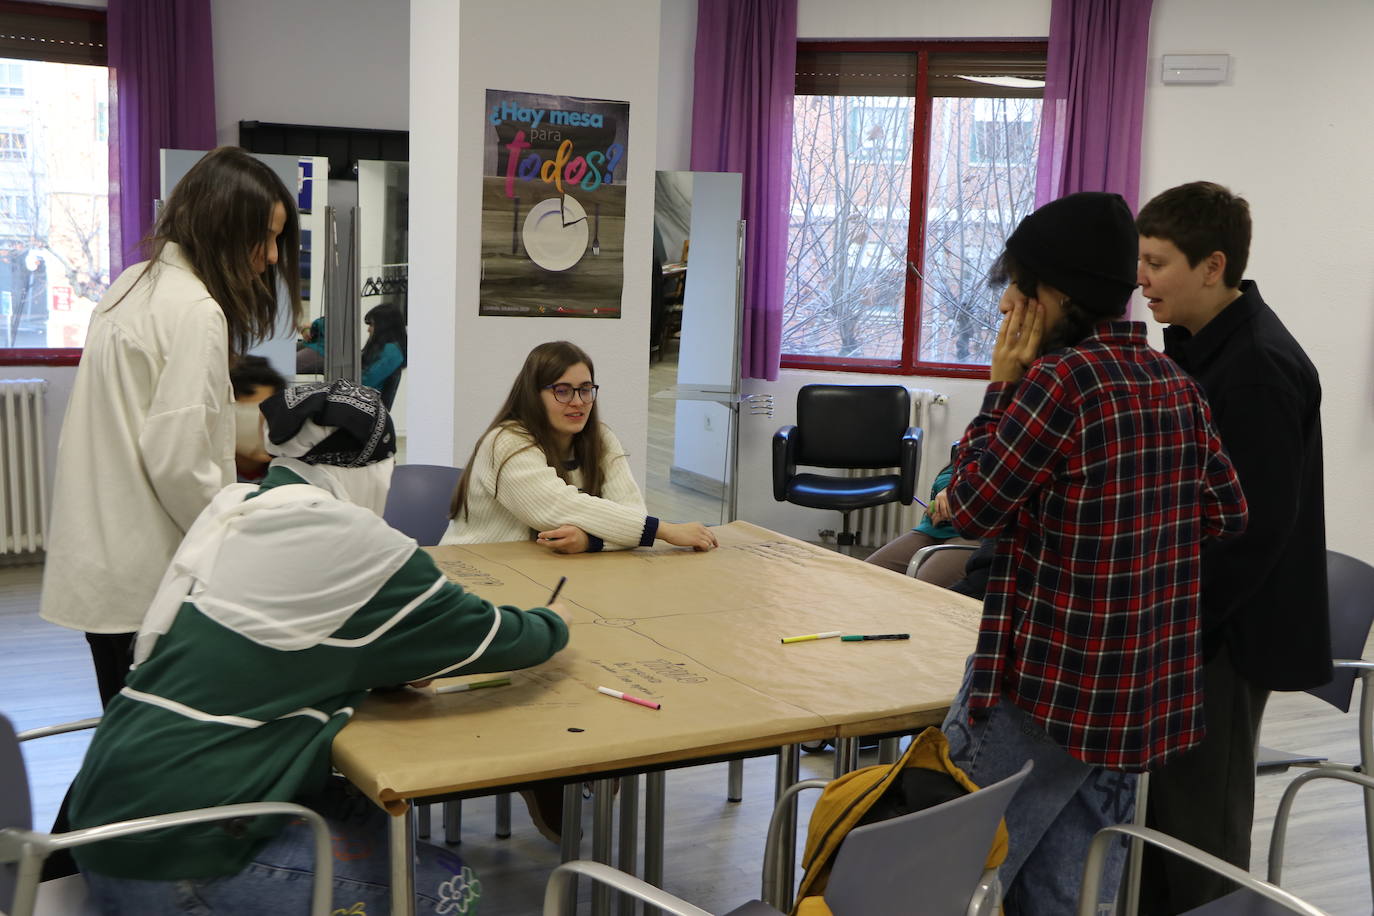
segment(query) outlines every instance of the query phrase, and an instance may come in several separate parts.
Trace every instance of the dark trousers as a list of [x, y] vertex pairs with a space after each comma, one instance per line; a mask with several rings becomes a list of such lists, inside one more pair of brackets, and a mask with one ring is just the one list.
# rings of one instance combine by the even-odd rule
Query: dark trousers
[[[102, 708], [107, 708], [111, 700], [123, 687], [132, 659], [132, 652], [135, 633], [100, 634], [85, 633], [95, 670]], [[42, 879], [49, 880], [76, 873], [76, 865], [69, 852], [63, 850], [55, 853], [45, 861]], [[63, 800], [54, 821], [52, 833], [67, 832], [70, 828], [68, 809], [70, 790]]]
[[[1176, 757], [1150, 774], [1146, 824], [1249, 871], [1251, 838], [1254, 804], [1256, 750], [1260, 723], [1269, 691], [1251, 684], [1233, 669], [1225, 648], [1218, 657], [1204, 666], [1204, 718], [1207, 732], [1200, 745]], [[1144, 916], [1168, 916], [1195, 908], [1235, 889], [1230, 881], [1147, 845], [1142, 866], [1140, 913]]]
[[135, 633], [124, 633], [108, 634], [86, 633], [95, 670], [102, 708], [106, 707], [116, 694], [123, 688], [132, 660], [132, 652]]

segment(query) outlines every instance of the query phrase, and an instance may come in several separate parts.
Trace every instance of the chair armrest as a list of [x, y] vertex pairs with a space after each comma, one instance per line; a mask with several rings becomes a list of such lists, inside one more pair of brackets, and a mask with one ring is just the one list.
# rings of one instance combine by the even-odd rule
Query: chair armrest
[[930, 556], [938, 552], [949, 550], [961, 550], [970, 552], [978, 550], [978, 544], [936, 544], [919, 549], [912, 557], [908, 564], [906, 575], [910, 577], [915, 577], [917, 572]]
[[1374, 791], [1374, 778], [1337, 765], [1323, 765], [1316, 769], [1305, 771], [1293, 779], [1285, 789], [1276, 811], [1269, 852], [1268, 881], [1276, 885], [1281, 880], [1282, 864], [1285, 849], [1287, 828], [1292, 806], [1297, 793], [1302, 786], [1317, 779], [1335, 779], [1360, 785], [1367, 791]]
[[33, 728], [16, 734], [16, 740], [21, 743], [29, 740], [98, 727], [102, 717], [94, 717], [80, 720], [48, 726]]
[[1104, 828], [1095, 835], [1088, 853], [1078, 907], [1078, 916], [1093, 916], [1097, 913], [1103, 867], [1109, 847], [1117, 842], [1116, 835], [1134, 837], [1227, 878], [1254, 894], [1282, 905], [1304, 916], [1328, 916], [1324, 912], [1277, 886], [1260, 880], [1230, 863], [1159, 831], [1131, 824], [1119, 824]]
[[[761, 900], [770, 906], [781, 909], [777, 894], [786, 888], [777, 886], [783, 881], [791, 878], [780, 879], [779, 846], [785, 840], [781, 835], [787, 812], [793, 808], [797, 794], [806, 789], [823, 789], [830, 781], [823, 779], [800, 780], [788, 787], [779, 797], [769, 821], [763, 861]], [[791, 839], [795, 846], [795, 835]]]
[[246, 817], [286, 815], [304, 818], [314, 834], [315, 876], [310, 916], [329, 916], [332, 904], [332, 839], [327, 823], [317, 812], [298, 804], [281, 802], [253, 802], [156, 815], [56, 834], [47, 834], [10, 828], [0, 831], [0, 862], [19, 862], [19, 877], [14, 906], [15, 911], [25, 912], [19, 901], [22, 894], [32, 906], [31, 895], [36, 893], [41, 863], [52, 852], [166, 828]]
[[796, 454], [799, 438], [798, 428], [794, 425], [781, 427], [775, 434], [772, 441], [772, 470], [773, 490], [775, 501], [786, 502], [786, 489], [788, 481], [796, 474]]
[[901, 463], [900, 467], [899, 502], [904, 505], [909, 505], [914, 501], [916, 484], [919, 473], [923, 432], [922, 427], [909, 427], [904, 434], [900, 446]]
[[559, 865], [553, 872], [546, 887], [543, 910], [544, 916], [562, 916], [575, 899], [575, 878], [583, 876], [652, 905], [670, 916], [712, 916], [707, 912], [638, 878], [604, 864], [583, 860], [575, 860]]
[[997, 906], [1003, 895], [1000, 883], [998, 869], [993, 868], [985, 870], [979, 881], [966, 911], [966, 916], [982, 916], [999, 912]]

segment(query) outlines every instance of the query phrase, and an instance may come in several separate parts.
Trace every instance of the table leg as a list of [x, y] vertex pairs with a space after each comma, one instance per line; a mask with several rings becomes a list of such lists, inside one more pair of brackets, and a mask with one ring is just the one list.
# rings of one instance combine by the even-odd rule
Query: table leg
[[[639, 778], [637, 774], [620, 778], [620, 825], [619, 829], [617, 867], [625, 873], [632, 875], [637, 873], [638, 830], [639, 810]], [[618, 916], [634, 916], [636, 899], [628, 894], [618, 894]]]
[[[593, 782], [593, 801], [594, 805], [592, 855], [594, 861], [609, 865], [611, 861], [614, 807], [614, 779], [600, 779]], [[592, 916], [609, 916], [610, 904], [610, 887], [599, 883], [593, 887], [592, 906]]]
[[729, 761], [727, 765], [727, 801], [737, 803], [742, 801], [743, 779], [743, 759], [735, 759]]
[[581, 842], [582, 807], [581, 784], [577, 782], [571, 782], [563, 785], [562, 827], [560, 853], [560, 862], [567, 862], [580, 858]]
[[390, 817], [391, 898], [392, 902], [391, 911], [394, 916], [415, 916], [414, 878], [416, 813], [414, 805], [409, 805], [404, 814]]
[[835, 740], [834, 745], [835, 752], [833, 774], [834, 778], [838, 778], [857, 768], [858, 759], [859, 739], [855, 738], [840, 738]]
[[429, 839], [431, 831], [431, 806], [427, 804], [418, 806], [418, 836], [422, 839]]
[[[786, 838], [779, 846], [777, 853], [776, 886], [772, 888], [763, 888], [763, 899], [785, 913], [790, 911], [792, 906], [796, 848], [796, 798], [788, 805], [788, 810], [781, 823], [781, 835]], [[778, 748], [775, 781], [775, 805], [789, 786], [798, 781], [801, 750], [798, 745], [785, 745]]]
[[501, 792], [496, 795], [495, 802], [495, 834], [497, 838], [505, 839], [511, 836], [511, 792]]
[[[666, 773], [662, 770], [647, 773], [645, 777], [644, 862], [644, 880], [657, 887], [662, 887], [663, 877], [665, 825]], [[644, 909], [644, 916], [659, 916], [660, 909], [646, 905]]]
[[[442, 804], [444, 824], [445, 845], [458, 845], [461, 841], [462, 807], [462, 801], [453, 801]], [[422, 833], [421, 836], [427, 836], [427, 833]]]
[[900, 738], [888, 738], [880, 739], [879, 744], [879, 748], [878, 763], [884, 765], [895, 763], [899, 759], [900, 751]]

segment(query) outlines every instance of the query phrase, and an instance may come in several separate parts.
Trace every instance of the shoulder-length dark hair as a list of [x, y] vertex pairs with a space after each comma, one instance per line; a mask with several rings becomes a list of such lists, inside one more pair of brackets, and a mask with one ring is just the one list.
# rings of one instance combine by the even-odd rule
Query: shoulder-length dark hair
[[365, 369], [378, 358], [387, 343], [395, 343], [401, 351], [403, 359], [402, 365], [406, 365], [407, 345], [407, 335], [404, 317], [397, 306], [390, 304], [381, 304], [370, 309], [364, 316], [365, 323], [372, 325], [373, 330], [362, 350], [361, 357], [361, 365]]
[[[227, 323], [231, 360], [243, 355], [253, 346], [271, 337], [279, 323], [278, 282], [287, 290], [294, 326], [300, 325], [302, 313], [299, 286], [300, 230], [295, 198], [272, 169], [239, 147], [224, 146], [207, 153], [189, 170], [168, 196], [152, 232], [144, 243], [149, 261], [140, 278], [150, 273], [168, 243], [176, 243], [198, 277], [224, 313]], [[253, 269], [253, 261], [267, 241], [274, 206], [280, 202], [287, 217], [277, 243], [277, 262], [260, 273]]]
[[[554, 383], [570, 368], [580, 362], [586, 365], [594, 380], [595, 371], [592, 359], [579, 347], [567, 341], [555, 341], [538, 345], [528, 355], [503, 405], [474, 448], [452, 500], [450, 518], [466, 512], [468, 485], [473, 475], [477, 452], [483, 440], [499, 427], [518, 429], [529, 435], [533, 441], [527, 448], [540, 448], [548, 464], [564, 481], [568, 480], [567, 456], [559, 451], [542, 396], [543, 388]], [[602, 439], [599, 428], [599, 399], [592, 402], [584, 429], [572, 437], [572, 457], [581, 474], [582, 491], [600, 497], [604, 480]], [[499, 490], [499, 477], [504, 464], [497, 471], [497, 486]]]

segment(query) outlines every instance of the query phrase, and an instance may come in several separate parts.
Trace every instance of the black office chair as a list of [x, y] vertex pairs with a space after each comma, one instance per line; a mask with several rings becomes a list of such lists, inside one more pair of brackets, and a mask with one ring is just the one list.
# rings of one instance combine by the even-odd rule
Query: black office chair
[[[903, 386], [804, 385], [797, 396], [797, 424], [779, 429], [773, 438], [773, 482], [775, 499], [811, 508], [841, 511], [843, 523], [838, 542], [843, 548], [854, 545], [862, 532], [851, 531], [850, 512], [893, 502], [912, 504], [919, 467], [922, 429], [910, 426], [910, 394]], [[861, 477], [797, 472], [797, 465], [825, 468], [868, 469], [899, 469], [897, 474]]]

